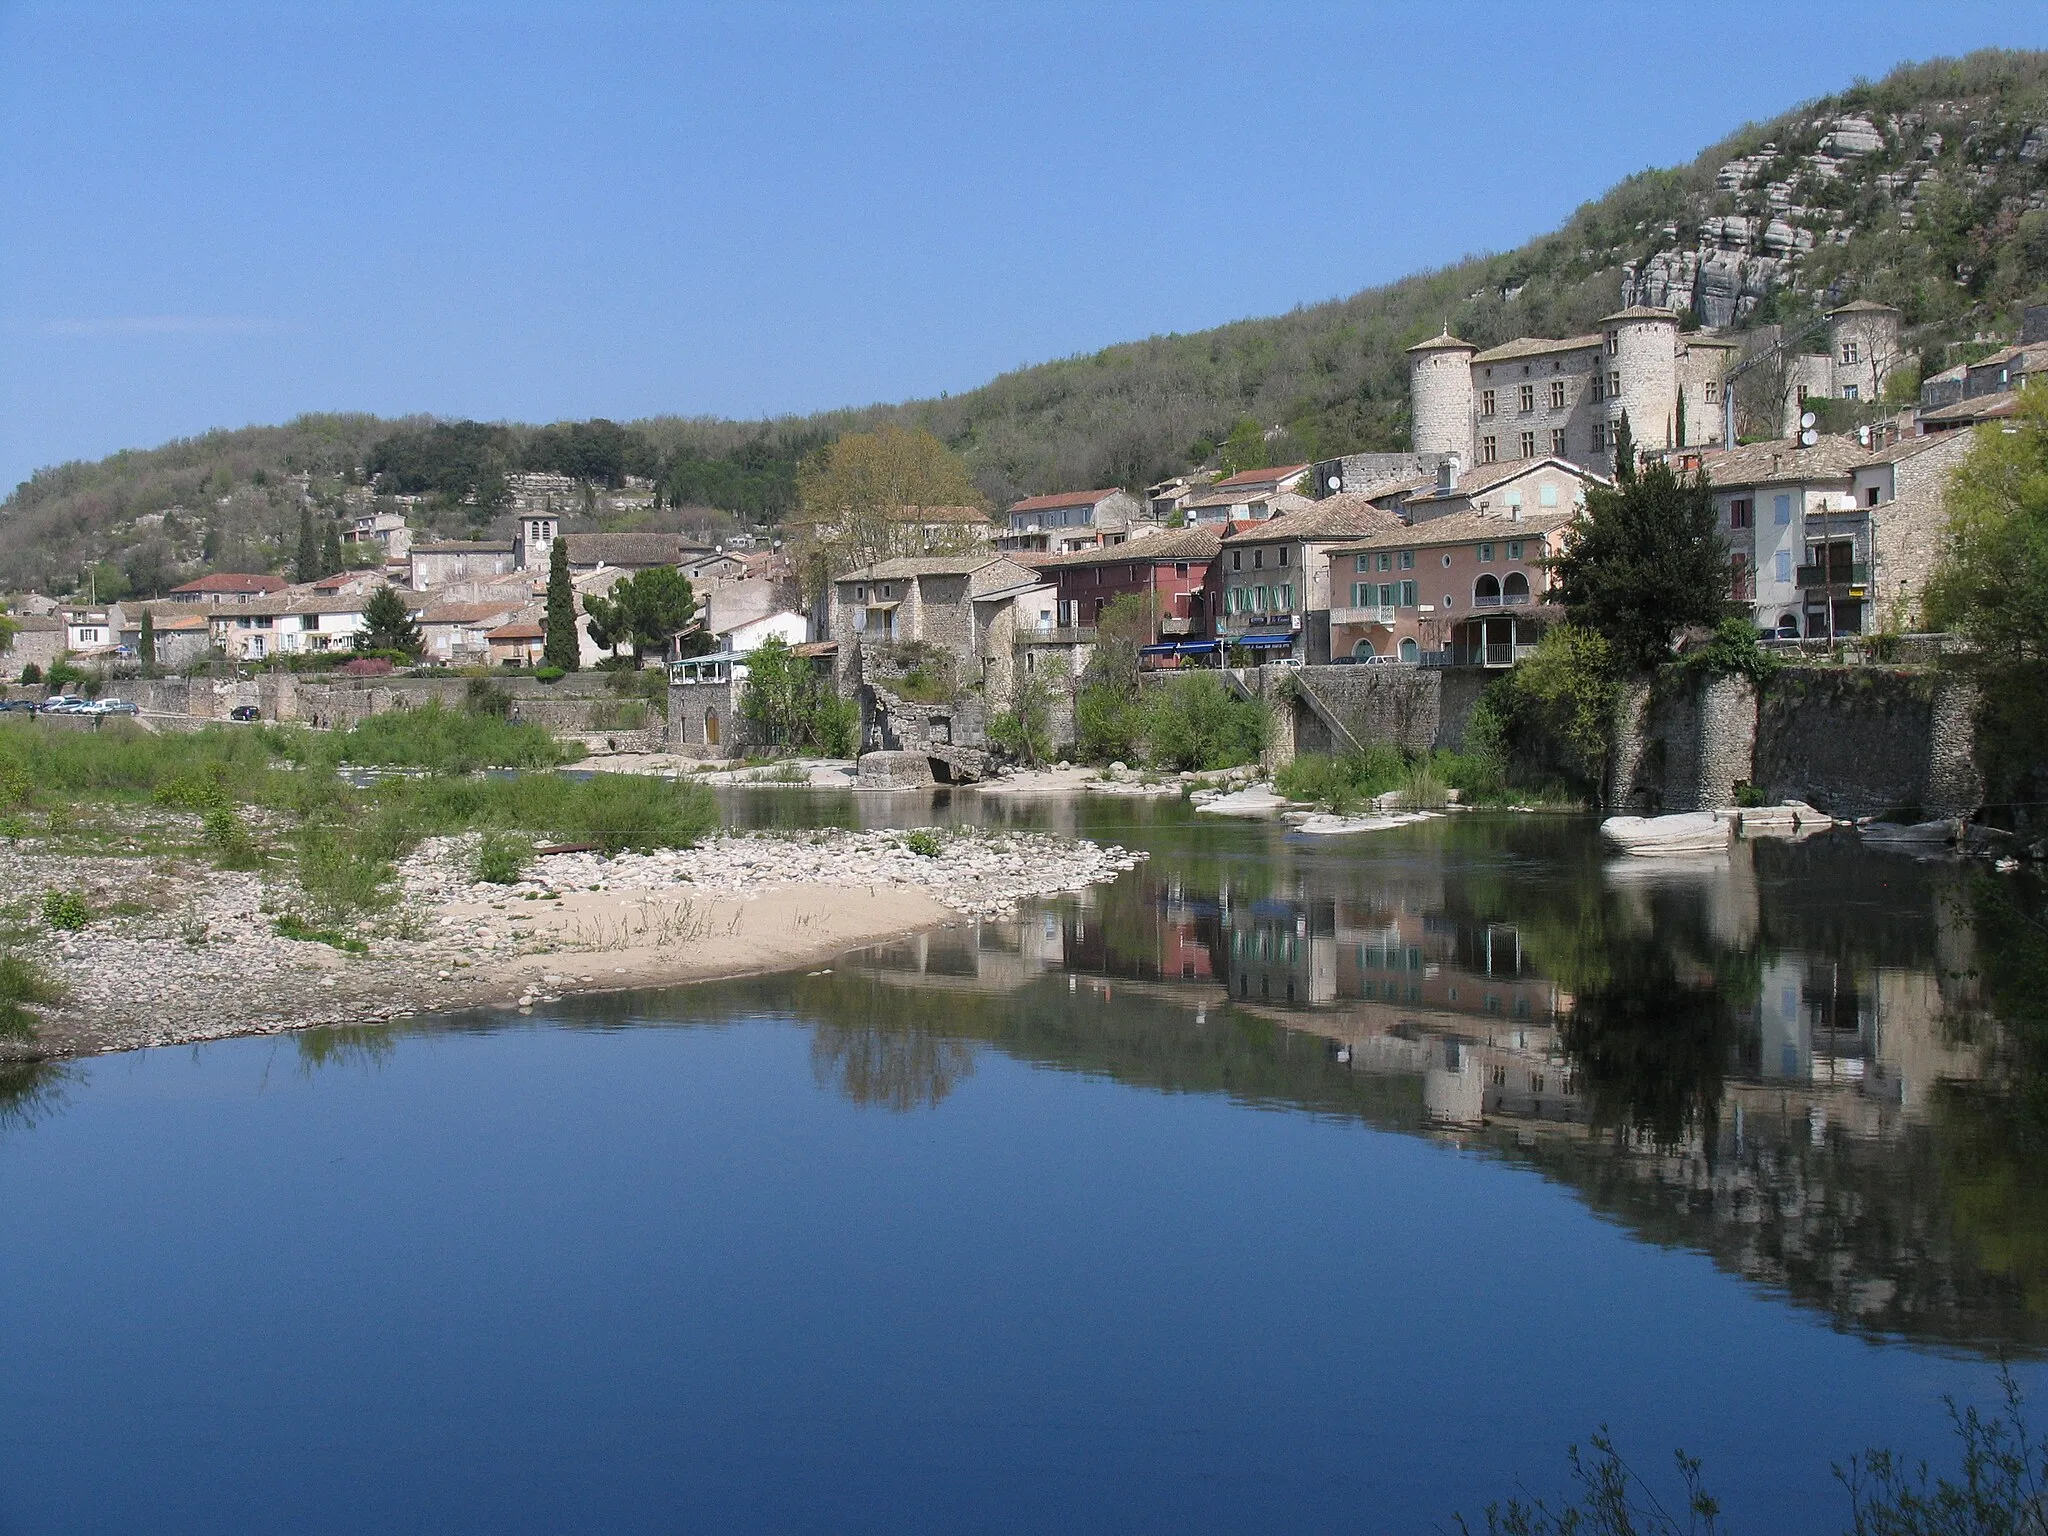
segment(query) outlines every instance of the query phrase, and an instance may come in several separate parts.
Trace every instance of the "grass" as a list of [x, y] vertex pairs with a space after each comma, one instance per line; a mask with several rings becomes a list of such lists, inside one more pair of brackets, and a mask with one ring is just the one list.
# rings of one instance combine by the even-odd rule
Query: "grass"
[[925, 857], [936, 858], [942, 851], [942, 845], [939, 835], [935, 830], [922, 828], [911, 831], [904, 839], [903, 845], [908, 851]]
[[1451, 790], [1460, 804], [1577, 806], [1579, 800], [1557, 785], [1516, 786], [1508, 784], [1497, 763], [1485, 755], [1444, 750], [1412, 757], [1389, 743], [1372, 743], [1363, 751], [1340, 755], [1302, 754], [1274, 775], [1275, 790], [1290, 800], [1306, 802], [1340, 814], [1352, 811], [1387, 793], [1400, 792], [1406, 807], [1431, 809], [1451, 803]]
[[473, 878], [481, 882], [505, 885], [517, 884], [533, 855], [533, 847], [530, 841], [515, 834], [500, 832], [488, 832], [480, 839], [472, 865]]
[[419, 768], [435, 773], [464, 773], [486, 768], [547, 769], [576, 761], [584, 755], [581, 746], [558, 741], [545, 727], [529, 723], [515, 723], [494, 712], [451, 709], [431, 702], [423, 707], [373, 715], [345, 731], [322, 736], [275, 727], [283, 754], [303, 763]]
[[347, 953], [360, 954], [367, 952], [368, 946], [361, 940], [336, 929], [316, 927], [294, 911], [279, 915], [274, 924], [274, 930], [280, 936], [299, 941], [324, 943]]
[[25, 1041], [35, 1037], [34, 1017], [24, 1005], [53, 1003], [61, 999], [62, 989], [29, 960], [12, 953], [0, 952], [0, 1039]]

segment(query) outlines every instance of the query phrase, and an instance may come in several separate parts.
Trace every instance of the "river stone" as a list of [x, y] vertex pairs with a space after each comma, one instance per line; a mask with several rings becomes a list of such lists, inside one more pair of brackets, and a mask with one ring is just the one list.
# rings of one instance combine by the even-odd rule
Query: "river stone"
[[927, 787], [935, 782], [929, 758], [921, 753], [902, 751], [876, 751], [862, 755], [858, 760], [856, 780], [859, 787], [876, 788]]

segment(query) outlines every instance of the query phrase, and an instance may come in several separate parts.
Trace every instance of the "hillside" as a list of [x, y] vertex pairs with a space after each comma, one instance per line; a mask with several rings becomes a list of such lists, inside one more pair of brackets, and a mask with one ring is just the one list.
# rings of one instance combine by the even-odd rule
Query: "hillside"
[[1934, 368], [1973, 338], [2012, 328], [2021, 301], [2048, 288], [2048, 53], [1990, 52], [1913, 66], [1737, 131], [1681, 168], [1641, 172], [1577, 211], [1552, 235], [1290, 314], [1124, 344], [1010, 373], [959, 396], [761, 423], [673, 418], [538, 428], [324, 416], [201, 437], [38, 473], [0, 505], [0, 585], [69, 586], [93, 561], [113, 561], [123, 578], [147, 589], [213, 564], [274, 565], [290, 556], [301, 494], [330, 508], [368, 495], [368, 480], [437, 497], [434, 525], [449, 533], [501, 526], [497, 478], [517, 468], [549, 468], [616, 484], [619, 473], [649, 474], [671, 506], [705, 505], [771, 521], [793, 505], [797, 461], [838, 433], [891, 421], [926, 427], [956, 448], [993, 504], [1038, 491], [1089, 485], [1141, 486], [1201, 462], [1246, 418], [1267, 430], [1275, 460], [1406, 446], [1406, 346], [1444, 323], [1482, 347], [1519, 335], [1580, 333], [1624, 301], [1670, 304], [1706, 324], [1741, 328], [1793, 324], [1853, 295], [1884, 300], [1904, 310], [1909, 344]]

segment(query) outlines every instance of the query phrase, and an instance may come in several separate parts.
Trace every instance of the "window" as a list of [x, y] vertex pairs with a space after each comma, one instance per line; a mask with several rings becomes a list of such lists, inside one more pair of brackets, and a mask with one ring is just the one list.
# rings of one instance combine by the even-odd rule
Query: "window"
[[1280, 584], [1274, 588], [1274, 604], [1276, 612], [1292, 612], [1294, 605], [1294, 593], [1293, 584]]
[[1731, 557], [1731, 573], [1730, 596], [1736, 599], [1748, 599], [1753, 597], [1748, 566], [1748, 558], [1743, 552], [1736, 552]]
[[1494, 559], [1495, 547], [1493, 543], [1485, 542], [1478, 545], [1478, 559], [1480, 563], [1492, 563]]
[[1803, 408], [1808, 398], [1808, 390], [1806, 385], [1801, 384], [1796, 387], [1796, 403]]
[[1610, 356], [1618, 355], [1618, 347], [1619, 335], [1618, 330], [1609, 330], [1606, 334], [1606, 341], [1607, 351]]
[[1522, 540], [1509, 541], [1507, 557], [1510, 561], [1521, 561], [1524, 557], [1524, 545]]
[[1351, 590], [1353, 607], [1361, 608], [1371, 606], [1375, 600], [1375, 586], [1370, 583], [1353, 583]]
[[1860, 348], [1858, 342], [1854, 340], [1849, 340], [1842, 343], [1840, 351], [1842, 364], [1846, 366], [1854, 366], [1860, 362]]
[[1288, 549], [1283, 545], [1277, 552], [1277, 564], [1282, 567], [1286, 567], [1289, 563], [1288, 558]]
[[1875, 507], [1879, 505], [1879, 487], [1873, 485], [1866, 489], [1866, 506]]
[[1618, 370], [1609, 372], [1609, 394], [1616, 399], [1620, 399], [1622, 394], [1620, 374]]
[[1496, 436], [1489, 435], [1482, 437], [1480, 447], [1480, 462], [1485, 463], [1492, 463], [1497, 461], [1498, 455], [1498, 445]]
[[1403, 570], [1412, 570], [1415, 565], [1414, 551], [1401, 551], [1399, 558], [1399, 568]]
[[1398, 591], [1399, 593], [1398, 606], [1412, 608], [1417, 606], [1417, 584], [1412, 580], [1407, 580], [1399, 583]]
[[1859, 399], [1859, 386], [1855, 384], [1845, 384], [1842, 390], [1842, 399], [1853, 401]]
[[885, 600], [893, 599], [893, 584], [883, 584], [880, 589], [882, 598]]
[[1188, 576], [1189, 572], [1189, 568], [1187, 562], [1176, 562], [1174, 572], [1175, 578], [1184, 578]]
[[1411, 664], [1419, 661], [1420, 651], [1418, 642], [1412, 638], [1405, 638], [1400, 642], [1399, 651], [1400, 660]]
[[1495, 391], [1491, 389], [1482, 390], [1481, 403], [1481, 416], [1490, 418], [1496, 414], [1496, 398]]
[[1234, 571], [1242, 569], [1242, 550], [1233, 550], [1231, 553], [1231, 569]]
[[1520, 385], [1519, 396], [1520, 411], [1525, 414], [1531, 412], [1535, 409], [1535, 387], [1531, 384]]
[[1525, 459], [1535, 457], [1537, 439], [1535, 431], [1525, 431], [1520, 434], [1520, 457]]
[[1790, 551], [1780, 551], [1775, 554], [1775, 577], [1781, 583], [1790, 582], [1792, 578], [1791, 558]]
[[1706, 404], [1711, 405], [1718, 403], [1719, 384], [1715, 381], [1706, 381], [1704, 385], [1704, 400]]
[[1728, 509], [1728, 524], [1731, 530], [1752, 528], [1753, 512], [1753, 503], [1748, 498], [1732, 500]]
[[1791, 496], [1787, 494], [1776, 494], [1773, 501], [1774, 523], [1779, 526], [1789, 525], [1791, 521]]
[[1392, 552], [1381, 552], [1377, 559], [1377, 569], [1383, 573], [1392, 569]]
[[1602, 401], [1605, 397], [1605, 380], [1603, 375], [1596, 370], [1592, 375], [1590, 383], [1590, 391], [1591, 399], [1596, 402]]
[[1263, 568], [1265, 551], [1263, 549], [1253, 550], [1253, 565], [1254, 569], [1259, 569]]
[[1566, 452], [1566, 433], [1564, 429], [1553, 429], [1550, 434], [1551, 442], [1550, 450], [1553, 455], [1564, 456]]
[[1595, 422], [1591, 429], [1591, 447], [1596, 452], [1604, 452], [1607, 446], [1607, 428], [1605, 423]]
[[1550, 405], [1553, 410], [1565, 409], [1567, 402], [1567, 390], [1565, 382], [1561, 379], [1552, 381], [1550, 388]]
[[1447, 552], [1442, 555], [1442, 564], [1444, 568], [1450, 568], [1453, 563], [1453, 558], [1451, 554]]
[[1355, 572], [1362, 574], [1366, 573], [1372, 569], [1372, 556], [1364, 554], [1356, 556], [1355, 563]]
[[1539, 503], [1546, 508], [1554, 508], [1558, 503], [1558, 486], [1553, 482], [1545, 481], [1539, 487]]
[[856, 602], [863, 604], [867, 601], [867, 589], [865, 585], [856, 585]]
[[1397, 605], [1398, 586], [1390, 582], [1378, 585], [1377, 594], [1377, 599], [1380, 606], [1390, 608]]

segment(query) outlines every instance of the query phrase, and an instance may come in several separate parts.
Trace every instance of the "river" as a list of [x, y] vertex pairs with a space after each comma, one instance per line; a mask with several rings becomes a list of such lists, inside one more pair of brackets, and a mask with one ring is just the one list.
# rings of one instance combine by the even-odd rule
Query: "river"
[[2037, 1393], [2048, 1343], [2048, 1102], [2038, 894], [2019, 877], [1863, 849], [1844, 836], [1740, 846], [1724, 864], [1614, 863], [1581, 818], [1475, 814], [1323, 841], [1162, 805], [775, 794], [730, 797], [731, 820], [755, 826], [984, 819], [1077, 832], [1153, 853], [1119, 882], [997, 922], [962, 923], [804, 973], [354, 1030], [115, 1055], [9, 1076], [0, 1124], [0, 1314], [7, 1318], [0, 1532], [433, 1531], [1433, 1531], [1519, 1489], [1560, 1491], [1566, 1447], [1606, 1422], [1635, 1467], [1666, 1490], [1673, 1447], [1699, 1456], [1737, 1531], [1838, 1531], [1848, 1519], [1829, 1467], [1874, 1444], [1947, 1460], [1944, 1395], [1992, 1405], [2000, 1357]]

